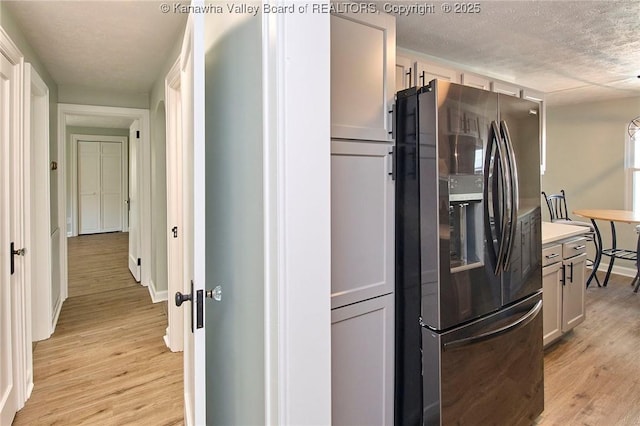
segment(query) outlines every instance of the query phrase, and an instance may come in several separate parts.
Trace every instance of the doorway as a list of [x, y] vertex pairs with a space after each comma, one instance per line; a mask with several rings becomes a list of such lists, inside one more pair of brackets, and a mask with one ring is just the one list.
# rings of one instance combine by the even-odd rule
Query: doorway
[[118, 232], [86, 235], [69, 238], [69, 297], [65, 303], [55, 333], [47, 340], [38, 343], [34, 352], [36, 386], [24, 409], [18, 412], [13, 426], [38, 424], [180, 424], [183, 418], [182, 399], [182, 356], [169, 351], [163, 342], [166, 320], [162, 304], [151, 303], [147, 289], [135, 282], [127, 267], [127, 233]]
[[[75, 226], [71, 234], [75, 235], [128, 231], [128, 169], [128, 142], [125, 136], [109, 136], [72, 134], [71, 175], [71, 189], [72, 222]], [[128, 130], [113, 129], [115, 132]]]
[[[137, 122], [140, 140], [136, 165], [136, 184], [138, 201], [134, 220], [129, 212], [124, 229], [129, 229], [129, 239], [136, 238], [139, 242], [128, 249], [130, 258], [135, 259], [134, 266], [139, 266], [139, 274], [136, 278], [145, 286], [149, 286], [150, 276], [151, 230], [149, 225], [151, 221], [150, 216], [151, 193], [150, 156], [149, 111], [144, 109], [93, 106], [69, 104], [58, 104], [58, 140], [69, 142], [59, 144], [59, 157], [63, 164], [59, 165], [65, 186], [60, 189], [59, 205], [61, 209], [60, 216], [66, 218], [65, 236], [77, 235], [78, 222], [72, 214], [77, 209], [73, 205], [73, 194], [77, 193], [72, 186], [72, 178], [76, 165], [71, 161], [64, 165], [64, 159], [74, 159], [69, 126], [128, 129]], [[62, 291], [65, 299], [68, 295], [67, 283], [68, 279], [67, 239], [62, 238], [64, 247], [61, 251], [61, 281], [63, 285]], [[134, 235], [132, 235], [131, 225], [134, 221], [138, 225]], [[128, 180], [132, 180], [132, 173], [127, 173]], [[93, 126], [89, 123], [100, 123]], [[123, 191], [128, 193], [126, 187]], [[129, 210], [133, 207], [128, 205]]]

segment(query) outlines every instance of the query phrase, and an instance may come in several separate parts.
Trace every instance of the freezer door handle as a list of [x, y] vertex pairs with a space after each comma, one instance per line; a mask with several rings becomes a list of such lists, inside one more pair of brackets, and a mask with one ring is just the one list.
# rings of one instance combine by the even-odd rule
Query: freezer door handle
[[468, 346], [494, 338], [523, 327], [530, 323], [538, 314], [542, 308], [542, 300], [539, 300], [532, 309], [521, 317], [509, 324], [494, 330], [473, 336], [449, 342], [443, 344], [443, 350], [448, 350]]

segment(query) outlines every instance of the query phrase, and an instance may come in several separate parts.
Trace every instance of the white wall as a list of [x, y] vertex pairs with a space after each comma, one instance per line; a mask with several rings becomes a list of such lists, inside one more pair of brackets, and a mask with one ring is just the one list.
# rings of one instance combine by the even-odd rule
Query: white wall
[[264, 361], [264, 259], [262, 135], [263, 118], [262, 113], [261, 17], [249, 18], [225, 14], [221, 17], [207, 16], [206, 25], [208, 36], [205, 40], [206, 118], [206, 240], [207, 254], [206, 277], [210, 283], [222, 284], [226, 302], [216, 306], [207, 306], [207, 328], [211, 327], [207, 342], [207, 384], [218, 384], [207, 388], [207, 424], [265, 424]]
[[88, 87], [64, 85], [59, 85], [58, 102], [61, 103], [87, 105], [92, 105], [134, 108], [149, 109], [149, 94], [146, 90], [137, 93], [125, 92], [121, 92], [111, 89], [99, 89]]
[[[32, 48], [26, 40], [22, 31], [17, 25], [10, 11], [0, 3], [0, 25], [7, 33], [18, 47], [25, 57], [25, 62], [29, 62], [39, 74], [49, 88], [49, 99], [50, 153], [50, 161], [58, 161], [57, 120], [58, 109], [57, 105], [58, 101], [58, 86], [51, 77], [48, 71]], [[61, 173], [51, 170], [50, 180], [51, 224], [51, 234], [59, 227], [58, 219], [58, 177]]]
[[300, 13], [267, 18], [236, 14], [209, 14], [205, 19], [206, 181], [206, 274], [208, 286], [223, 285], [223, 302], [206, 305], [207, 351], [207, 424], [270, 424], [323, 425], [331, 423], [330, 250], [330, 17]]
[[166, 118], [165, 79], [167, 74], [179, 56], [184, 32], [184, 26], [175, 37], [175, 43], [167, 55], [164, 64], [157, 77], [152, 87], [149, 97], [151, 142], [151, 240], [152, 255], [151, 264], [151, 284], [156, 292], [166, 291], [168, 287], [167, 254], [167, 241], [168, 229], [172, 227], [167, 225], [166, 174]]
[[[628, 98], [553, 107], [547, 108], [547, 168], [542, 180], [542, 189], [548, 193], [558, 193], [562, 189], [566, 191], [570, 216], [575, 220], [590, 221], [571, 214], [575, 209], [625, 209], [625, 185], [624, 162], [625, 138], [629, 121], [640, 114], [640, 97]], [[616, 224], [618, 247], [635, 249], [637, 238], [633, 225]], [[604, 245], [609, 247], [611, 235], [608, 222], [597, 222], [603, 235]], [[617, 261], [616, 265], [635, 268], [632, 262]], [[543, 219], [548, 221], [548, 211], [543, 206]], [[607, 263], [609, 258], [603, 257], [603, 263]]]

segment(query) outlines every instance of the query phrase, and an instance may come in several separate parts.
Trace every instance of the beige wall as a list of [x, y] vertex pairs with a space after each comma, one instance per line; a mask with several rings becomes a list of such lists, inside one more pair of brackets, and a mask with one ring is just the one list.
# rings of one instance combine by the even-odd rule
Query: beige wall
[[[547, 168], [542, 180], [542, 189], [548, 193], [557, 193], [563, 188], [567, 194], [568, 206], [572, 219], [587, 221], [571, 214], [572, 209], [625, 209], [626, 189], [624, 167], [625, 137], [629, 121], [640, 114], [640, 97], [621, 99], [554, 107], [550, 106], [547, 110]], [[627, 224], [617, 224], [618, 247], [635, 249], [637, 238], [634, 227]], [[598, 222], [606, 246], [610, 246], [611, 236], [609, 224], [605, 222]], [[620, 262], [616, 261], [616, 265], [635, 268], [631, 262]], [[548, 221], [548, 211], [543, 210], [543, 219]], [[609, 258], [604, 258], [602, 262], [608, 262]]]

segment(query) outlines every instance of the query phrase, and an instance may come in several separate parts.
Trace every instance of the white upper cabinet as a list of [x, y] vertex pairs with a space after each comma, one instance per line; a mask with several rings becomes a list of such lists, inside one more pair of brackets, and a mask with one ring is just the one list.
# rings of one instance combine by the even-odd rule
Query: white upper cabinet
[[485, 90], [490, 90], [490, 85], [491, 83], [489, 79], [475, 74], [465, 72], [461, 74], [461, 84], [468, 86], [477, 88]]
[[391, 175], [392, 167], [391, 146], [387, 144], [359, 141], [348, 142], [333, 140], [331, 146], [331, 205], [332, 215], [331, 256], [332, 284], [331, 307], [335, 308], [393, 292], [395, 271], [394, 266], [395, 184]]
[[528, 89], [522, 89], [521, 93], [521, 97], [538, 103], [540, 106], [540, 121], [539, 119], [540, 127], [540, 148], [541, 174], [544, 174], [546, 167], [546, 106], [544, 93]]
[[511, 84], [497, 81], [491, 82], [491, 90], [494, 92], [503, 94], [516, 97], [520, 97], [520, 93], [521, 87]]
[[439, 79], [449, 81], [455, 83], [460, 83], [460, 73], [453, 69], [430, 63], [420, 61], [416, 61], [415, 65], [416, 73], [415, 85], [419, 87], [426, 86], [432, 79]]
[[396, 85], [395, 19], [392, 15], [382, 14], [340, 14], [331, 16], [331, 138], [378, 141], [392, 141], [390, 112], [393, 103]]
[[396, 92], [415, 86], [415, 79], [414, 72], [411, 60], [405, 57], [397, 56], [396, 58], [395, 81], [396, 82], [395, 87]]

